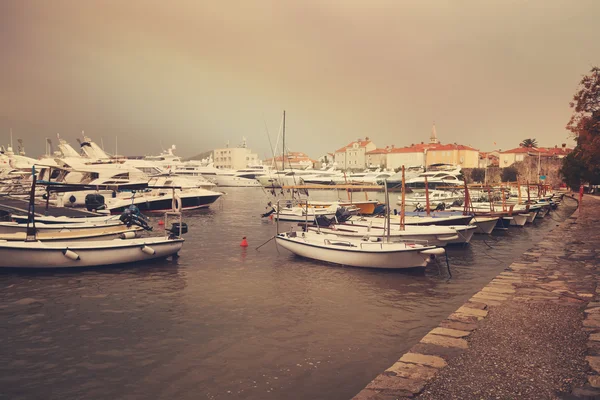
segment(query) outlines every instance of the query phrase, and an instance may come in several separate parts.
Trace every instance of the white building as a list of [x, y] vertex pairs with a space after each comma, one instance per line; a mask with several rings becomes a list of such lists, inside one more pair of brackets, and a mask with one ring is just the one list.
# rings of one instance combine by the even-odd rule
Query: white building
[[425, 150], [428, 145], [419, 144], [408, 147], [390, 149], [387, 155], [387, 168], [390, 169], [396, 170], [404, 165], [405, 167], [416, 166], [425, 166]]
[[257, 154], [253, 153], [250, 149], [246, 148], [246, 142], [244, 137], [244, 141], [241, 147], [236, 147], [232, 148], [228, 147], [214, 150], [213, 155], [214, 167], [221, 169], [241, 169], [245, 168], [249, 165], [255, 165], [259, 163], [259, 159]]
[[368, 167], [367, 162], [367, 153], [376, 149], [376, 145], [370, 141], [369, 136], [364, 139], [359, 139], [335, 151], [334, 158], [336, 164], [339, 169], [362, 170], [366, 169]]

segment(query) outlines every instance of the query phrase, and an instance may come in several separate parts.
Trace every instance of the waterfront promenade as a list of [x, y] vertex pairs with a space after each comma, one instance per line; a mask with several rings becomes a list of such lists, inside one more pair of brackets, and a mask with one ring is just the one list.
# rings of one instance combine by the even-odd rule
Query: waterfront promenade
[[584, 196], [581, 208], [528, 251], [425, 336], [396, 362], [379, 375], [354, 397], [355, 400], [383, 400], [407, 398], [432, 399], [502, 399], [514, 398], [557, 399], [600, 399], [600, 264], [600, 198]]

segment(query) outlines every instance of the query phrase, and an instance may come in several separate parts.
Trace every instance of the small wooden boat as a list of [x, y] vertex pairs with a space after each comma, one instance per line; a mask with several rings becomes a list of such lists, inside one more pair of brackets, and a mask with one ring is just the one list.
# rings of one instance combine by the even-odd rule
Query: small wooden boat
[[[36, 214], [35, 219], [37, 223], [50, 224], [70, 224], [93, 223], [102, 223], [110, 221], [118, 221], [119, 216], [109, 215], [86, 217], [79, 217], [57, 216], [37, 216]], [[22, 215], [12, 214], [11, 219], [15, 222], [22, 224], [26, 224], [28, 219], [27, 215]]]
[[[104, 231], [114, 230], [115, 231], [121, 231], [125, 225], [119, 220], [109, 220], [104, 222], [94, 223], [66, 224], [53, 224], [35, 223], [36, 233], [76, 232], [78, 231], [83, 232], [88, 232], [92, 230], [97, 229]], [[14, 222], [0, 222], [0, 234], [10, 234], [18, 232], [27, 232], [27, 224], [22, 224]]]
[[402, 269], [420, 267], [425, 267], [437, 257], [445, 254], [445, 250], [441, 248], [414, 243], [391, 243], [378, 238], [372, 238], [368, 240], [357, 240], [316, 232], [292, 232], [278, 233], [275, 238], [277, 244], [297, 255], [303, 257], [331, 263], [355, 267], [393, 269]]
[[[460, 238], [456, 230], [444, 226], [440, 227], [436, 226], [406, 226], [404, 230], [400, 230], [398, 225], [389, 230], [389, 241], [395, 243], [399, 242], [414, 241], [417, 243], [443, 247], [452, 241]], [[357, 239], [382, 238], [386, 236], [386, 229], [382, 226], [369, 226], [349, 224], [333, 224], [326, 227], [308, 226], [309, 231], [319, 231], [323, 233], [332, 234], [336, 235], [340, 237]]]
[[118, 239], [88, 242], [48, 242], [36, 241], [16, 242], [0, 241], [0, 268], [65, 268], [101, 266], [139, 262], [176, 255], [182, 247], [185, 239], [179, 238], [150, 237], [127, 240]]
[[[128, 227], [122, 224], [122, 226], [103, 229], [77, 230], [73, 231], [68, 230], [55, 232], [38, 232], [36, 235], [37, 240], [44, 242], [66, 242], [103, 240], [120, 239], [131, 239], [139, 237], [144, 228], [137, 226]], [[25, 241], [27, 237], [26, 231], [7, 234], [0, 234], [0, 241]]]

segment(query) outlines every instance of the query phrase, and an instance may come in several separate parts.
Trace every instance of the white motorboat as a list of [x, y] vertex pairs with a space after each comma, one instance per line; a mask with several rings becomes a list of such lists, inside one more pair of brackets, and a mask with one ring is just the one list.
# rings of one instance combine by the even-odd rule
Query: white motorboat
[[478, 228], [473, 233], [482, 234], [491, 234], [495, 227], [500, 217], [494, 217], [474, 216], [470, 223]]
[[303, 222], [307, 221], [312, 222], [318, 217], [323, 217], [332, 218], [335, 216], [338, 209], [340, 207], [338, 203], [333, 203], [331, 206], [324, 208], [296, 206], [281, 207], [273, 214], [275, 218], [281, 221], [299, 222]]
[[[432, 216], [405, 216], [405, 225], [432, 225], [445, 226], [464, 225], [468, 225], [473, 217], [470, 215], [455, 215], [444, 213], [432, 213]], [[385, 218], [379, 217], [363, 217], [357, 218], [352, 218], [350, 222], [354, 223], [355, 221], [359, 222], [364, 221], [368, 223], [378, 224], [380, 225], [384, 224]], [[392, 226], [400, 224], [399, 216], [393, 216], [390, 218]]]
[[444, 249], [433, 246], [427, 246], [415, 243], [391, 243], [378, 238], [371, 238], [367, 240], [358, 240], [310, 231], [306, 232], [294, 232], [279, 233], [275, 238], [277, 244], [299, 256], [316, 260], [337, 264], [356, 267], [391, 269], [400, 269], [420, 267], [425, 267], [437, 257], [445, 253]]
[[178, 238], [150, 237], [137, 239], [123, 240], [119, 239], [87, 242], [45, 242], [39, 241], [17, 242], [0, 241], [0, 268], [65, 268], [103, 266], [109, 265], [131, 263], [175, 256], [181, 249], [185, 239]]
[[[434, 208], [440, 204], [450, 205], [456, 201], [464, 201], [464, 193], [458, 190], [449, 191], [443, 190], [430, 190], [428, 195], [425, 193], [416, 192], [411, 195], [406, 196], [405, 201], [406, 206], [409, 206], [413, 207], [419, 205], [425, 208], [428, 200], [431, 208]], [[401, 198], [399, 197], [398, 205], [401, 205]]]
[[222, 193], [199, 187], [190, 186], [190, 183], [183, 178], [175, 176], [166, 175], [152, 178], [149, 182], [149, 187], [153, 186], [158, 188], [132, 193], [121, 193], [115, 198], [106, 199], [106, 208], [112, 214], [119, 214], [125, 211], [129, 206], [133, 205], [137, 206], [142, 213], [161, 213], [168, 210], [177, 209], [181, 211], [185, 211], [209, 207], [213, 203], [221, 197]]
[[[426, 240], [428, 244], [439, 246], [444, 246], [450, 244], [468, 244], [477, 228], [471, 225], [443, 225], [439, 226], [431, 225], [405, 225], [404, 231], [400, 230], [400, 225], [392, 222], [390, 228], [390, 237], [395, 236], [398, 240], [403, 234], [407, 240]], [[363, 221], [351, 219], [342, 224], [336, 226], [336, 228], [341, 228], [351, 230], [357, 229], [362, 232], [379, 232], [378, 236], [385, 236], [386, 225], [380, 223], [380, 218], [374, 220], [377, 221], [365, 225]]]
[[[449, 227], [441, 226], [405, 226], [405, 230], [400, 230], [398, 225], [390, 229], [389, 238], [389, 242], [399, 242], [414, 241], [418, 243], [443, 247], [452, 241], [460, 238], [456, 230]], [[364, 226], [345, 224], [333, 224], [326, 227], [311, 226], [307, 228], [312, 231], [319, 231], [323, 233], [334, 234], [338, 236], [358, 239], [367, 238], [384, 238], [386, 235], [386, 229], [382, 226]]]

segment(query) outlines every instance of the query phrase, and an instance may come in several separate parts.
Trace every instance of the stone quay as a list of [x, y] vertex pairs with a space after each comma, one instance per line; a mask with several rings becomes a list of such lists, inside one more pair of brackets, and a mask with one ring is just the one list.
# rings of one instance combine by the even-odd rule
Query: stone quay
[[356, 400], [385, 400], [411, 398], [426, 399], [600, 399], [600, 198], [586, 195], [575, 213], [554, 229], [454, 312], [426, 335], [396, 362], [375, 378], [352, 399]]

